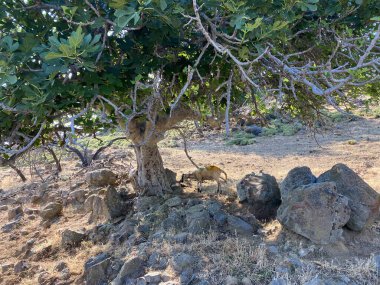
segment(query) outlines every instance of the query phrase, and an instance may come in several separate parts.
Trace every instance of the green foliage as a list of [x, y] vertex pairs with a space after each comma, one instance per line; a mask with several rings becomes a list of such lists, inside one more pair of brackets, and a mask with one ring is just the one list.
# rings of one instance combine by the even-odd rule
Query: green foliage
[[256, 143], [255, 137], [253, 134], [245, 133], [247, 132], [238, 131], [240, 132], [236, 132], [232, 133], [232, 138], [227, 141], [226, 144], [227, 145], [237, 145], [241, 146], [250, 145]]
[[[159, 102], [155, 109], [159, 115], [170, 114], [170, 108], [187, 81], [190, 69], [195, 63], [207, 41], [194, 20], [186, 16], [195, 17], [191, 0], [129, 0], [91, 1], [92, 8], [84, 1], [25, 1], [3, 0], [0, 10], [0, 104], [0, 132], [0, 141], [6, 150], [11, 152], [26, 145], [29, 139], [36, 135], [42, 123], [47, 122], [42, 136], [46, 140], [53, 140], [58, 128], [67, 130], [71, 117], [85, 109], [89, 111], [75, 120], [75, 133], [86, 136], [111, 128], [122, 121], [115, 112], [115, 108], [104, 100], [94, 99], [95, 95], [99, 95], [115, 104], [125, 115], [140, 114], [145, 120], [153, 102]], [[374, 25], [380, 14], [378, 1], [281, 0], [277, 1], [249, 0], [198, 0], [203, 23], [208, 31], [212, 29], [206, 17], [215, 20], [218, 32], [227, 35], [225, 43], [237, 41], [229, 51], [238, 59], [244, 61], [253, 60], [270, 45], [271, 52], [278, 54], [293, 54], [315, 45], [314, 53], [296, 57], [300, 65], [313, 62], [317, 65], [327, 60], [335, 47], [331, 45], [331, 35], [323, 31], [334, 30], [335, 35], [355, 37], [364, 33], [373, 34]], [[226, 53], [215, 56], [215, 49], [211, 45], [205, 51], [193, 75], [193, 80], [181, 99], [181, 103], [205, 114], [217, 117], [226, 109], [226, 87], [216, 89], [227, 80], [232, 70], [233, 80], [231, 106], [247, 103], [246, 92], [247, 81], [242, 79], [240, 71]], [[326, 98], [312, 95], [310, 89], [298, 83], [293, 94], [288, 88], [276, 104], [285, 112], [302, 120], [315, 119], [317, 111], [326, 103]], [[276, 89], [279, 85], [279, 76], [266, 66], [266, 59], [252, 64], [252, 79], [255, 83], [268, 89]], [[348, 90], [343, 90], [348, 97], [356, 99], [364, 92], [373, 98], [378, 97], [378, 83], [365, 86], [355, 86]], [[274, 123], [264, 133], [294, 134], [298, 127], [279, 126]], [[255, 89], [259, 109], [265, 109], [264, 103], [272, 102], [266, 93]], [[351, 77], [365, 80], [370, 72], [365, 68], [351, 70]], [[239, 134], [236, 138], [238, 144], [252, 144], [254, 138]], [[153, 88], [153, 77], [160, 73], [160, 90]], [[349, 100], [333, 95], [338, 104]], [[344, 55], [337, 60], [347, 61]]]
[[[97, 135], [96, 138], [92, 137], [85, 137], [80, 139], [79, 142], [83, 145], [87, 146], [89, 150], [94, 151], [95, 151], [101, 147], [107, 145], [108, 142], [118, 137], [121, 137], [125, 135], [124, 133], [120, 132], [112, 132], [112, 133]], [[117, 140], [119, 141], [115, 141], [112, 145], [113, 148], [126, 148], [132, 143], [128, 140]]]
[[[48, 52], [40, 52], [41, 56], [49, 63], [55, 59], [60, 59], [63, 61], [54, 61], [55, 66], [63, 65], [67, 66], [71, 64], [76, 64], [77, 67], [84, 67], [90, 71], [94, 71], [95, 67], [93, 57], [100, 51], [101, 45], [99, 42], [101, 35], [99, 34], [95, 35], [93, 38], [91, 34], [85, 35], [82, 30], [81, 26], [78, 26], [77, 30], [72, 32], [70, 36], [66, 39], [58, 39], [56, 35], [49, 37], [49, 41]], [[56, 74], [59, 71], [55, 71], [53, 74], [53, 79]], [[35, 49], [36, 51], [40, 51], [39, 49]]]
[[17, 78], [15, 66], [12, 65], [11, 62], [13, 56], [13, 52], [15, 52], [19, 47], [19, 43], [14, 41], [11, 36], [6, 36], [2, 38], [0, 38], [0, 86], [6, 86], [15, 84], [17, 82]]
[[294, 135], [299, 132], [302, 128], [302, 124], [301, 124], [297, 122], [288, 122], [286, 123], [279, 119], [271, 120], [268, 126], [263, 128], [263, 132], [262, 133], [263, 136], [271, 136], [279, 134], [286, 136], [290, 136]]

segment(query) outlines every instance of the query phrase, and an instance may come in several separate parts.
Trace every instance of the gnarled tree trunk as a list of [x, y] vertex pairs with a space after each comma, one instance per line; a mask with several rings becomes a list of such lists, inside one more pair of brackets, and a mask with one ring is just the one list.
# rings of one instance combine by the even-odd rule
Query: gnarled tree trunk
[[137, 174], [136, 181], [140, 189], [140, 194], [145, 195], [162, 195], [165, 193], [172, 192], [170, 182], [165, 170], [161, 156], [159, 152], [157, 144], [151, 144], [149, 145], [135, 146], [135, 150], [137, 162]]
[[200, 116], [198, 112], [191, 110], [190, 108], [179, 105], [170, 115], [166, 114], [159, 114], [155, 116], [154, 122], [143, 117], [136, 117], [129, 122], [127, 128], [128, 133], [133, 142], [137, 161], [137, 169], [132, 178], [135, 190], [141, 195], [161, 195], [172, 192], [171, 185], [171, 180], [164, 167], [162, 159], [157, 145], [164, 137], [165, 132], [171, 129], [180, 122], [186, 119], [199, 119]]

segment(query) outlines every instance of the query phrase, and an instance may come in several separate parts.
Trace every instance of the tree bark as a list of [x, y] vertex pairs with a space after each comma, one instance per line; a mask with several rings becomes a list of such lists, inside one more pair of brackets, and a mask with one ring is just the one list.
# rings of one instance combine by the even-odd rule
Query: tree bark
[[45, 148], [52, 156], [56, 165], [56, 167], [58, 172], [62, 172], [62, 167], [60, 161], [56, 155], [54, 150], [53, 149], [49, 147], [45, 147]]
[[22, 180], [23, 182], [27, 181], [26, 177], [25, 176], [20, 169], [19, 169], [12, 163], [8, 163], [8, 164], [12, 169], [16, 171], [16, 172]]
[[147, 196], [156, 195], [161, 196], [165, 193], [170, 193], [172, 192], [170, 183], [164, 167], [163, 163], [157, 144], [148, 144], [150, 145], [135, 146], [135, 150], [137, 162], [137, 174], [135, 178], [140, 195], [149, 195]]
[[199, 112], [193, 110], [186, 106], [179, 104], [172, 111], [170, 115], [162, 112], [151, 116], [151, 121], [144, 116], [137, 116], [129, 121], [127, 127], [128, 137], [133, 141], [137, 163], [137, 169], [133, 175], [132, 179], [136, 192], [140, 195], [162, 195], [166, 193], [172, 193], [171, 185], [169, 177], [164, 167], [162, 159], [157, 145], [164, 137], [165, 132], [175, 127], [180, 122], [184, 120], [199, 120], [200, 116]]

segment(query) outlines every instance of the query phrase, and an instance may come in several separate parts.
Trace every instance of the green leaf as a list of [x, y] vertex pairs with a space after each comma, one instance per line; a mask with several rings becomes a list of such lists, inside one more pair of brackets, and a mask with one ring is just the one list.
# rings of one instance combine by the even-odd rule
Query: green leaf
[[277, 21], [273, 24], [272, 28], [274, 31], [283, 29], [285, 27], [289, 24], [288, 23], [284, 21]]
[[160, 7], [163, 12], [167, 7], [168, 6], [165, 0], [160, 0]]
[[308, 9], [308, 10], [313, 12], [317, 11], [317, 5], [311, 4], [306, 4], [306, 5]]
[[48, 38], [49, 42], [52, 46], [54, 46], [58, 48], [61, 44], [60, 42], [56, 36], [52, 36]]
[[45, 59], [48, 60], [59, 58], [63, 57], [62, 56], [62, 55], [63, 54], [54, 52], [50, 52], [45, 55]]
[[79, 26], [76, 31], [72, 33], [68, 40], [71, 47], [72, 47], [76, 48], [80, 46], [83, 40], [84, 36], [83, 32], [82, 34], [82, 30], [81, 26]]
[[64, 56], [68, 57], [72, 55], [73, 55], [73, 50], [70, 48], [72, 47], [66, 44], [62, 44], [59, 46], [59, 50], [63, 53]]
[[71, 7], [65, 6], [61, 6], [64, 13], [64, 14], [68, 15], [72, 17], [74, 16], [78, 8], [77, 6]]
[[244, 46], [239, 50], [239, 57], [244, 60], [247, 60], [248, 59], [249, 51], [248, 47]]
[[83, 39], [83, 43], [86, 45], [88, 45], [92, 39], [92, 38], [91, 34], [87, 34]]
[[17, 76], [13, 75], [9, 75], [7, 78], [7, 80], [9, 83], [10, 84], [15, 84], [17, 81]]
[[38, 45], [39, 42], [38, 41], [33, 34], [28, 33], [23, 39], [22, 41], [21, 48], [20, 48], [22, 52], [31, 52], [34, 47]]
[[376, 21], [380, 21], [380, 16], [375, 16], [377, 17], [373, 17], [369, 20]]
[[355, 0], [355, 2], [357, 5], [361, 5], [363, 2], [363, 0]]
[[125, 10], [121, 10], [119, 9], [114, 12], [116, 13], [114, 13], [117, 18], [123, 17], [123, 16], [131, 14], [127, 11]]
[[140, 15], [137, 11], [134, 16], [134, 25], [138, 24], [137, 23], [140, 19]]
[[99, 42], [100, 38], [101, 38], [101, 34], [96, 34], [98, 35], [95, 35], [93, 39], [90, 44], [90, 45], [94, 45]]
[[112, 0], [110, 4], [109, 5], [111, 8], [118, 9], [122, 8], [127, 2], [126, 0]]

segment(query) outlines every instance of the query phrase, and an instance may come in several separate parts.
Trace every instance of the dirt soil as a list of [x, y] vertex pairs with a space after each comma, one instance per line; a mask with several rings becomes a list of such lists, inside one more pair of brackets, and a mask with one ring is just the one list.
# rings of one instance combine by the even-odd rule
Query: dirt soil
[[[309, 166], [314, 174], [318, 176], [338, 163], [346, 164], [362, 177], [371, 187], [380, 193], [380, 119], [357, 119], [359, 120], [340, 123], [333, 129], [323, 131], [323, 133], [314, 135], [306, 131], [302, 131], [293, 136], [284, 136], [278, 135], [270, 137], [256, 137], [256, 144], [245, 146], [227, 146], [222, 136], [218, 134], [202, 139], [193, 140], [189, 143], [188, 150], [193, 160], [200, 165], [212, 164], [219, 166], [227, 172], [229, 180], [226, 188], [234, 193], [236, 183], [245, 175], [249, 173], [262, 171], [272, 175], [280, 182], [292, 168], [300, 166]], [[166, 166], [180, 174], [193, 171], [194, 167], [187, 158], [182, 148], [162, 148], [161, 152]]]

